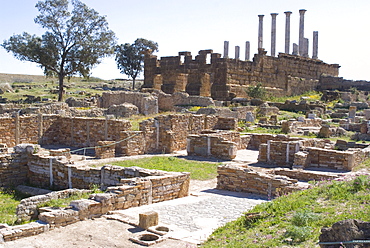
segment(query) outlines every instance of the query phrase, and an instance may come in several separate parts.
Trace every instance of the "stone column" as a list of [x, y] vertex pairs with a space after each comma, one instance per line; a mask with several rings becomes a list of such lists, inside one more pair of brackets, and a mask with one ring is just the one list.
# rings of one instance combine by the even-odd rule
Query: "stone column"
[[250, 60], [250, 42], [248, 41], [246, 41], [245, 52], [245, 60], [248, 61]]
[[304, 53], [304, 15], [306, 11], [305, 9], [300, 9], [302, 10], [299, 10], [300, 15], [299, 32], [299, 55], [301, 55], [301, 57]]
[[235, 59], [239, 60], [240, 56], [240, 47], [239, 46], [235, 46]]
[[227, 58], [228, 58], [229, 46], [229, 41], [224, 41], [224, 56], [222, 57]]
[[285, 53], [288, 54], [289, 54], [290, 46], [290, 15], [293, 13], [289, 11], [287, 11], [283, 13], [287, 14], [286, 15], [286, 19], [285, 32]]
[[318, 59], [318, 31], [313, 31], [313, 51], [312, 58], [314, 59]]
[[293, 43], [293, 50], [292, 54], [294, 55], [298, 55], [298, 45], [295, 43]]
[[302, 56], [308, 58], [309, 56], [308, 51], [309, 53], [308, 49], [309, 51], [309, 40], [308, 38], [304, 38], [303, 47], [304, 45], [303, 50], [303, 52]]
[[272, 18], [271, 33], [271, 56], [275, 57], [276, 49], [276, 16], [279, 14], [277, 13], [271, 13]]
[[258, 15], [259, 19], [259, 23], [258, 36], [258, 49], [262, 49], [263, 47], [263, 19], [264, 15]]

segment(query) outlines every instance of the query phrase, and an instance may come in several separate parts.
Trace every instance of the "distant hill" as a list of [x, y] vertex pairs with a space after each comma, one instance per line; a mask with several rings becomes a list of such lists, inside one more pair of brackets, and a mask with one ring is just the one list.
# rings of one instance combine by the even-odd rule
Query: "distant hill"
[[12, 74], [0, 73], [0, 83], [10, 83], [19, 82], [23, 83], [40, 82], [45, 82], [49, 81], [56, 80], [56, 78], [46, 78], [45, 76], [41, 75], [32, 75], [16, 74]]

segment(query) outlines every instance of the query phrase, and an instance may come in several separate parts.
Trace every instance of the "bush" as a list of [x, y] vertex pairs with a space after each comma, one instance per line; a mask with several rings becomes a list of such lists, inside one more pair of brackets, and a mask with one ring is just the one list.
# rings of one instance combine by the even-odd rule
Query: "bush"
[[303, 242], [307, 240], [311, 237], [312, 232], [312, 228], [308, 226], [292, 226], [288, 228], [285, 234], [285, 236], [291, 238], [294, 243], [299, 243]]
[[309, 210], [305, 210], [301, 211], [297, 211], [293, 216], [292, 220], [292, 224], [296, 226], [309, 226], [318, 219], [318, 215]]
[[266, 90], [263, 86], [262, 88], [262, 83], [259, 83], [255, 86], [249, 86], [247, 90], [247, 94], [252, 98], [257, 98], [262, 99], [262, 100], [266, 98], [267, 94]]

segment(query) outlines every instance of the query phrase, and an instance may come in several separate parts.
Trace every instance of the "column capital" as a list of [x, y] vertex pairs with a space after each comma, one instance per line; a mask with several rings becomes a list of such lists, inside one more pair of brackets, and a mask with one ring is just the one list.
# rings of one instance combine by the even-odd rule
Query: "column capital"
[[279, 14], [277, 13], [271, 13], [272, 18], [273, 17], [275, 17]]
[[303, 9], [300, 9], [299, 12], [302, 16], [307, 10]]
[[285, 15], [288, 16], [289, 16], [293, 13], [291, 11], [287, 11], [283, 13], [287, 14]]
[[261, 20], [264, 16], [265, 15], [258, 15], [258, 16]]

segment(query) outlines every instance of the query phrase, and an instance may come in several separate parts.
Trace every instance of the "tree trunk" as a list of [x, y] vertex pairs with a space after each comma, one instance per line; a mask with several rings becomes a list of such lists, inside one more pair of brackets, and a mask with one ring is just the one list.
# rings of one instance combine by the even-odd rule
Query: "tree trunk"
[[59, 91], [58, 100], [59, 102], [63, 101], [63, 97], [64, 85], [63, 80], [64, 82], [64, 76], [63, 74], [59, 74], [58, 79], [59, 77]]
[[137, 77], [133, 77], [133, 81], [132, 88], [133, 92], [135, 89], [135, 78]]

